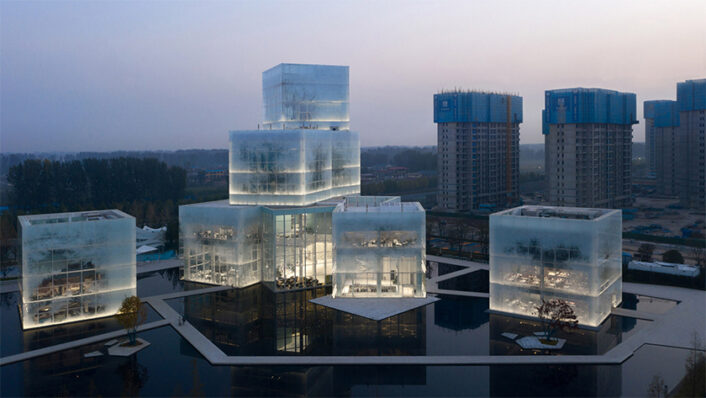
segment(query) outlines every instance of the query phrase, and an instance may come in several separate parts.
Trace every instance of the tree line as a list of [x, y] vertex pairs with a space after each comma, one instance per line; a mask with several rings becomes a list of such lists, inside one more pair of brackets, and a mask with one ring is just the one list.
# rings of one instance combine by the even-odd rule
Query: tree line
[[437, 177], [422, 177], [412, 179], [390, 180], [361, 184], [361, 195], [398, 195], [406, 193], [410, 193], [428, 190], [437, 190]]
[[110, 159], [85, 159], [65, 162], [33, 159], [28, 159], [10, 168], [8, 175], [8, 181], [12, 187], [10, 209], [2, 215], [3, 234], [0, 244], [3, 263], [9, 260], [9, 251], [13, 250], [11, 241], [17, 237], [17, 215], [77, 211], [85, 211], [116, 208], [135, 217], [137, 227], [148, 225], [152, 227], [167, 226], [167, 247], [174, 248], [178, 243], [178, 205], [184, 201], [186, 185], [186, 171], [180, 167], [172, 166], [153, 158], [133, 158], [123, 157]]
[[46, 210], [67, 211], [82, 210], [90, 208], [106, 208], [118, 203], [139, 201], [160, 202], [170, 200], [176, 202], [183, 197], [186, 186], [186, 171], [179, 167], [169, 167], [163, 162], [151, 158], [143, 159], [122, 157], [111, 159], [88, 159], [65, 162], [31, 159], [10, 168], [7, 181], [13, 186], [12, 204], [17, 208], [26, 211]]

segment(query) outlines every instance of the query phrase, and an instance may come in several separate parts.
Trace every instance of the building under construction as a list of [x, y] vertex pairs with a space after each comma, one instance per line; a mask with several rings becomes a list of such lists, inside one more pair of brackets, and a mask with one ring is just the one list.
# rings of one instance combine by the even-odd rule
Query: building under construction
[[434, 94], [434, 121], [438, 127], [438, 173], [439, 177], [438, 198], [438, 206], [442, 209], [452, 211], [467, 211], [481, 208], [494, 209], [506, 208], [516, 204], [519, 198], [519, 125], [522, 121], [522, 97], [516, 95], [473, 91], [452, 91]]

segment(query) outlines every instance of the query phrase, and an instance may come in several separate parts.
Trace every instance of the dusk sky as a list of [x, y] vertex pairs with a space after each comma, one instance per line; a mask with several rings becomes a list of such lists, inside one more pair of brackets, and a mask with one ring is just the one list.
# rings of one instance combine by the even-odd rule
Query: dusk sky
[[676, 82], [706, 77], [706, 1], [559, 1], [373, 1], [271, 2], [267, 1], [217, 2], [12, 2], [0, 1], [0, 55], [1, 123], [0, 152], [227, 148], [229, 129], [255, 129], [262, 117], [261, 72], [281, 62], [350, 65], [350, 127], [360, 133], [362, 146], [393, 145], [436, 145], [432, 103], [433, 94], [443, 89], [464, 88], [518, 93], [524, 100], [524, 121], [520, 130], [521, 143], [543, 143], [540, 124], [544, 90], [582, 86], [612, 89], [637, 93], [639, 124], [635, 126], [634, 141], [644, 141], [643, 100], [676, 98]]

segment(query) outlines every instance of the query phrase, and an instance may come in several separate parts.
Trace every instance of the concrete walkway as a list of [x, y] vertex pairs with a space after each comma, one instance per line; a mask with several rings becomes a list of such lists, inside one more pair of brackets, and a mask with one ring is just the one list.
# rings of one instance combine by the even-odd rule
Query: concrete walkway
[[489, 264], [476, 262], [465, 260], [437, 256], [431, 255], [426, 256], [427, 261], [431, 261], [455, 265], [473, 269], [476, 270], [489, 270]]
[[20, 291], [21, 278], [17, 279], [1, 281], [0, 282], [0, 294]]
[[[302, 365], [306, 366], [319, 365], [483, 365], [522, 364], [620, 364], [625, 358], [614, 356], [482, 356], [227, 356], [214, 344], [189, 323], [179, 324], [180, 314], [167, 304], [158, 296], [153, 296], [145, 299], [166, 321], [207, 360], [213, 365]], [[202, 289], [195, 292], [200, 292], [206, 289]]]
[[[76, 348], [85, 345], [120, 337], [128, 333], [123, 329], [106, 333], [52, 346], [0, 358], [0, 366], [41, 356], [68, 349]], [[232, 287], [216, 286], [214, 287], [187, 291], [177, 292], [144, 298], [141, 300], [152, 306], [161, 315], [163, 311], [159, 311], [158, 308], [170, 307], [164, 300], [172, 298], [230, 290]], [[169, 319], [162, 314], [165, 319], [148, 323], [138, 327], [138, 332], [168, 325], [178, 326], [178, 315], [174, 310]], [[203, 337], [200, 333], [194, 329], [194, 331]]]
[[[617, 315], [637, 317], [652, 320], [632, 336], [603, 355], [558, 355], [554, 356], [540, 355], [508, 356], [228, 356], [187, 321], [180, 325], [181, 315], [165, 302], [165, 300], [193, 295], [230, 290], [228, 286], [217, 286], [195, 290], [171, 293], [143, 298], [165, 319], [145, 325], [139, 330], [170, 325], [207, 360], [214, 365], [302, 365], [306, 366], [321, 365], [520, 365], [543, 364], [621, 364], [643, 345], [650, 344], [681, 348], [692, 348], [693, 333], [698, 333], [703, 342], [706, 329], [706, 292], [697, 290], [663, 286], [623, 283], [623, 291], [635, 294], [676, 300], [681, 303], [663, 314], [655, 314], [625, 309], [617, 309], [613, 311]], [[83, 345], [110, 339], [125, 334], [123, 330], [71, 342], [11, 356], [0, 359], [0, 365], [11, 363]], [[428, 293], [476, 297], [488, 297], [488, 293], [454, 291], [428, 287]], [[441, 262], [451, 262], [445, 258]]]
[[453, 290], [442, 289], [431, 287], [427, 287], [427, 293], [432, 294], [438, 294], [447, 295], [468, 297], [485, 298], [489, 298], [489, 293], [477, 292], [473, 292]]
[[[122, 329], [116, 331], [102, 334], [81, 339], [65, 343], [25, 352], [0, 358], [0, 366], [2, 366], [13, 363], [61, 351], [116, 338], [120, 337], [128, 333]], [[141, 325], [137, 328], [138, 332], [152, 329], [164, 326], [170, 323], [165, 320], [160, 320]]]
[[152, 261], [137, 262], [136, 266], [136, 270], [138, 275], [140, 274], [174, 268], [182, 267], [183, 263], [181, 259], [177, 258], [172, 258], [172, 259]]

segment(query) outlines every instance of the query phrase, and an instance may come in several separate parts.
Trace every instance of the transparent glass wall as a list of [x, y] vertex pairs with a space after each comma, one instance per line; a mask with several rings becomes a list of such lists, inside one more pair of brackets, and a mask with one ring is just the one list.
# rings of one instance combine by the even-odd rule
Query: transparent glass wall
[[263, 73], [264, 128], [269, 129], [297, 129], [301, 128], [347, 130], [349, 126], [349, 67], [342, 66], [292, 64], [279, 64]]
[[617, 210], [525, 206], [493, 214], [490, 218], [490, 309], [534, 317], [542, 299], [563, 298], [574, 306], [580, 325], [597, 326], [608, 316], [612, 307], [620, 304], [622, 288], [621, 254], [622, 246], [622, 226], [621, 212]]
[[181, 249], [184, 262], [184, 279], [198, 282], [239, 287], [244, 287], [261, 281], [261, 251], [262, 245], [261, 206], [231, 206], [225, 201], [217, 201], [183, 206], [179, 207]]
[[264, 208], [263, 217], [263, 223], [265, 246], [263, 250], [264, 256], [264, 280], [273, 281], [276, 290], [308, 288], [330, 283], [334, 260], [333, 251], [331, 214], [334, 206], [315, 206], [304, 208]]
[[336, 260], [333, 275], [333, 297], [425, 297], [426, 293], [424, 284], [425, 264], [425, 211], [418, 202], [403, 203], [394, 197], [350, 197], [336, 207], [333, 213], [333, 228]]
[[340, 195], [360, 193], [360, 155], [358, 134], [350, 131], [282, 130], [255, 130], [253, 131], [234, 131], [230, 133], [230, 180], [229, 189], [230, 205], [305, 206]]
[[19, 217], [22, 267], [22, 322], [25, 329], [114, 315], [125, 297], [136, 295], [135, 219], [119, 210], [104, 210], [87, 212], [51, 214]]

